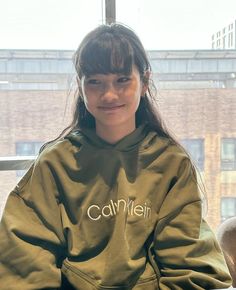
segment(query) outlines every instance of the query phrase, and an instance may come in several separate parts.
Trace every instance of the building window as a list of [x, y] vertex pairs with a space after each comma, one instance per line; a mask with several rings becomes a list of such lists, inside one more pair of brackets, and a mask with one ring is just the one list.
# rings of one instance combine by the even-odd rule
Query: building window
[[222, 40], [223, 43], [222, 48], [225, 49], [226, 45], [226, 37], [224, 36]]
[[7, 65], [6, 64], [6, 60], [0, 60], [0, 73], [6, 73], [6, 69]]
[[181, 142], [183, 146], [187, 151], [188, 152], [198, 168], [200, 169], [198, 170], [204, 171], [204, 140], [202, 139], [183, 139]]
[[16, 145], [16, 155], [19, 156], [33, 156], [38, 154], [40, 148], [43, 144], [43, 142], [17, 142]]
[[[32, 142], [28, 141], [30, 142], [17, 142], [16, 145], [16, 155], [19, 156], [34, 156], [38, 154], [39, 152], [39, 150], [43, 144], [43, 142]], [[18, 177], [22, 177], [26, 171], [27, 170], [18, 170], [17, 169], [16, 174]]]
[[236, 197], [222, 197], [221, 200], [221, 220], [222, 222], [227, 219], [235, 216], [236, 214]]
[[236, 138], [223, 138], [221, 141], [221, 170], [225, 171], [230, 170], [236, 170]]
[[228, 36], [228, 48], [230, 48], [231, 42], [231, 33], [229, 33]]
[[233, 45], [233, 32], [231, 32], [230, 35], [231, 35], [230, 40], [230, 46], [232, 49]]

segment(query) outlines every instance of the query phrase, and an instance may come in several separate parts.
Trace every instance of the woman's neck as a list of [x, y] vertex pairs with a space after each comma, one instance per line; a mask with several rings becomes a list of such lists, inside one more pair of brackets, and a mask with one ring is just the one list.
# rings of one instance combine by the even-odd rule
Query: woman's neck
[[96, 129], [96, 134], [101, 138], [107, 142], [111, 144], [115, 144], [126, 136], [130, 134], [136, 129], [134, 123], [134, 126], [124, 127], [125, 128], [120, 128], [120, 126], [114, 126], [104, 127], [100, 125], [98, 126], [97, 124]]

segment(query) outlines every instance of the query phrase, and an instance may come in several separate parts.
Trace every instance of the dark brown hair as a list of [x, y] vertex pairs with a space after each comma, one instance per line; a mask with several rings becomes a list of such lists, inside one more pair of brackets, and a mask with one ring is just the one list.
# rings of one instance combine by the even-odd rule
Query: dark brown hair
[[148, 83], [148, 89], [146, 94], [140, 99], [140, 103], [136, 115], [136, 127], [146, 122], [150, 128], [155, 131], [161, 136], [167, 137], [176, 144], [178, 143], [174, 137], [170, 133], [164, 123], [158, 111], [157, 100], [156, 98], [157, 94], [155, 86], [152, 80], [146, 78], [146, 72], [151, 72], [151, 66], [144, 48], [139, 38], [133, 30], [124, 25], [114, 23], [110, 25], [100, 25], [85, 36], [75, 53], [73, 59], [74, 64], [77, 75], [78, 88], [76, 93], [77, 97], [73, 119], [70, 125], [60, 134], [59, 138], [76, 130], [84, 128], [95, 128], [95, 119], [87, 110], [83, 101], [80, 86], [80, 81], [83, 76], [89, 76], [98, 73], [104, 74], [115, 73], [120, 73], [129, 74], [134, 64], [137, 68], [142, 82]]

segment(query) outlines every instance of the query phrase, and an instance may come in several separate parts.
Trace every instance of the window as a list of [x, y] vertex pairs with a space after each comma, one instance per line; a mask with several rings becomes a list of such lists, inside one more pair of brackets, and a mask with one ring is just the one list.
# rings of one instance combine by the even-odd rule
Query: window
[[222, 40], [223, 42], [223, 47], [221, 48], [225, 49], [226, 44], [225, 46], [226, 42], [226, 37], [224, 36]]
[[198, 168], [202, 171], [204, 170], [204, 140], [202, 139], [183, 139], [181, 142], [184, 147], [188, 152], [192, 158]]
[[19, 61], [21, 62], [23, 67], [23, 71], [26, 73], [39, 73], [40, 71], [40, 64], [38, 60], [21, 60], [23, 61]]
[[185, 60], [177, 59], [172, 59], [174, 60], [169, 60], [169, 66], [170, 72], [174, 73], [178, 72], [181, 73], [185, 73], [187, 70], [187, 64]]
[[215, 60], [209, 59], [207, 60], [201, 60], [201, 71], [204, 72], [213, 72], [217, 71], [217, 64]]
[[152, 67], [154, 72], [161, 73], [169, 72], [170, 70], [170, 66], [168, 61], [164, 60], [152, 60], [151, 63]]
[[218, 63], [218, 69], [222, 72], [232, 72], [233, 65], [233, 61], [230, 59], [221, 59], [223, 60], [219, 60]]
[[6, 71], [6, 61], [4, 60], [0, 60], [0, 73], [5, 73]]
[[235, 216], [236, 214], [236, 198], [234, 197], [222, 197], [221, 200], [221, 220], [222, 222], [227, 219]]
[[76, 72], [74, 70], [73, 64], [71, 60], [59, 60], [58, 63], [58, 71], [62, 73], [72, 73]]
[[8, 89], [17, 90], [39, 90], [49, 90], [53, 91], [54, 90], [58, 90], [58, 84], [54, 82], [35, 82], [18, 82], [16, 83], [12, 83], [10, 88]]
[[229, 33], [228, 36], [228, 48], [232, 47], [231, 46], [231, 43], [232, 33]]
[[16, 145], [16, 155], [19, 156], [33, 156], [38, 154], [40, 148], [43, 144], [43, 142], [32, 142], [28, 141], [30, 142], [17, 142]]
[[[32, 142], [28, 141], [30, 142], [17, 142], [16, 145], [16, 155], [19, 156], [34, 156], [38, 154], [39, 152], [39, 150], [43, 144], [43, 142]], [[26, 170], [17, 170], [16, 173], [17, 176], [19, 177], [23, 176]]]
[[231, 35], [230, 40], [230, 46], [232, 49], [233, 43], [233, 32], [231, 32], [230, 35]]
[[231, 170], [236, 170], [236, 138], [223, 138], [221, 141], [221, 170], [226, 170], [224, 171]]
[[202, 70], [202, 62], [201, 60], [197, 60], [193, 59], [194, 60], [188, 60], [187, 65], [187, 71], [191, 73], [192, 72], [197, 72]]

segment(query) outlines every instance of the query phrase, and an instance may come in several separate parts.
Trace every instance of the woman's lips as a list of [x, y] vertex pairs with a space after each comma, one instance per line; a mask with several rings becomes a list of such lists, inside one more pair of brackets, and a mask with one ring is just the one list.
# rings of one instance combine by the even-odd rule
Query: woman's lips
[[104, 111], [112, 111], [117, 110], [125, 106], [124, 103], [123, 105], [119, 105], [107, 106], [99, 106], [98, 108]]

